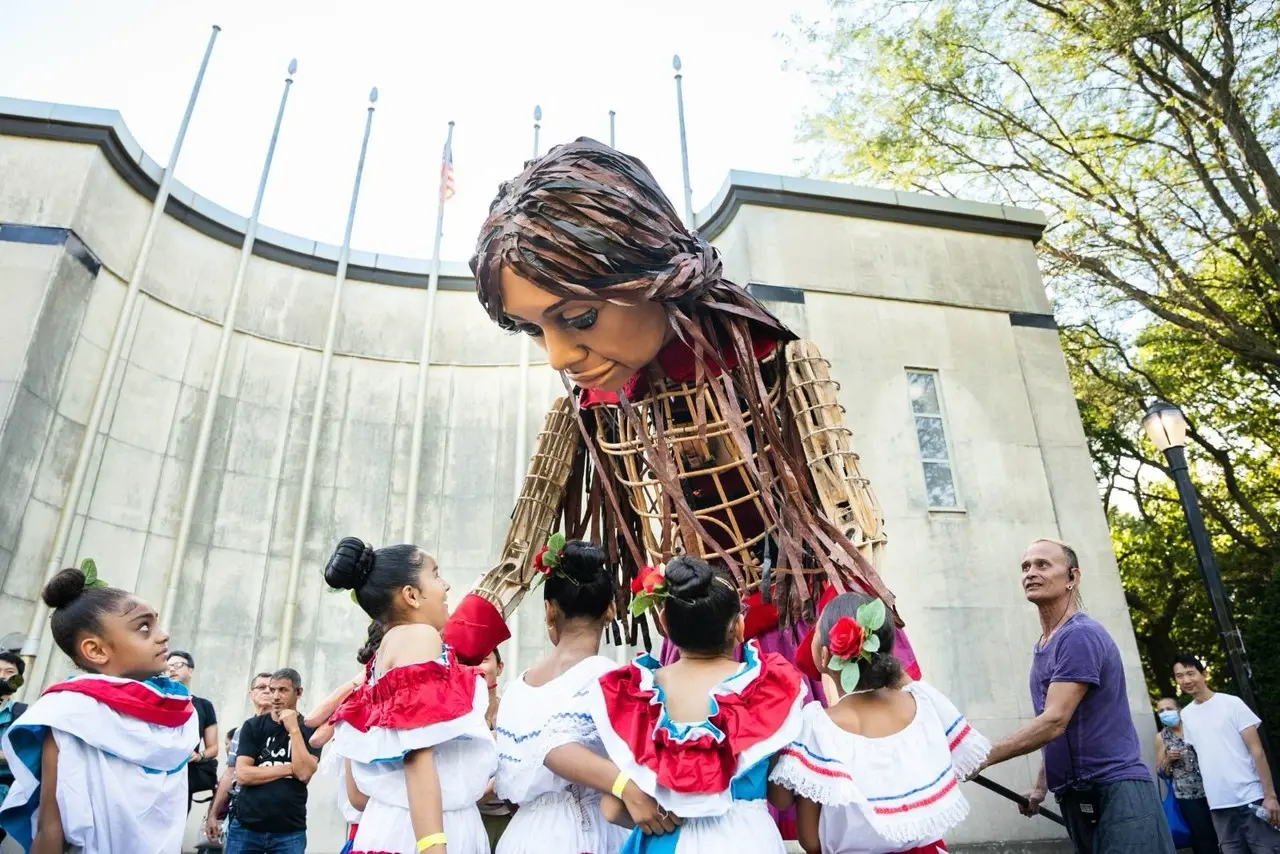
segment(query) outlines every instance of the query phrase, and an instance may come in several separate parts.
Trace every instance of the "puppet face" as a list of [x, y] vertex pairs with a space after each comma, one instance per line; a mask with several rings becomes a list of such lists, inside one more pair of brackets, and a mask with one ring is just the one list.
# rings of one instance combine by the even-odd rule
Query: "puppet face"
[[670, 336], [665, 310], [660, 303], [644, 300], [628, 303], [561, 299], [506, 268], [501, 271], [500, 291], [503, 309], [519, 332], [530, 335], [546, 351], [550, 365], [579, 387], [614, 392], [622, 388], [628, 380], [655, 358]]

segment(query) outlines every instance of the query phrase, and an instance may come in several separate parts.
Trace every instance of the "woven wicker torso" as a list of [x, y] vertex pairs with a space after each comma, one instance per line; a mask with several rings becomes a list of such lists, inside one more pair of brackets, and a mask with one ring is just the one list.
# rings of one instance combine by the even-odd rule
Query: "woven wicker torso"
[[[709, 381], [681, 383], [658, 380], [641, 396], [631, 401], [633, 414], [630, 418], [616, 405], [595, 406], [595, 440], [606, 464], [612, 468], [620, 497], [640, 519], [644, 550], [650, 563], [664, 563], [674, 555], [687, 553], [714, 559], [717, 545], [737, 561], [752, 581], [757, 575], [766, 538], [774, 532], [760, 500], [759, 486], [733, 439], [730, 426]], [[663, 486], [647, 456], [646, 443], [656, 452], [669, 454], [685, 500], [713, 544], [699, 536], [697, 542], [685, 542], [679, 525], [670, 519], [664, 544], [664, 521], [670, 512], [663, 507]], [[775, 352], [760, 363], [772, 409], [778, 417], [782, 415], [780, 355]], [[770, 450], [759, 446], [755, 427], [747, 414], [743, 425], [757, 456]], [[701, 405], [705, 427], [700, 430], [696, 414]]]

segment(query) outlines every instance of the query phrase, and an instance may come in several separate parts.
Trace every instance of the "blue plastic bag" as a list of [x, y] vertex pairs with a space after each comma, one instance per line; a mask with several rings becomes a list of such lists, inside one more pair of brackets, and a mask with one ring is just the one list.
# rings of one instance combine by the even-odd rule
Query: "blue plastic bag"
[[1162, 804], [1168, 826], [1172, 835], [1175, 848], [1185, 848], [1191, 846], [1191, 835], [1189, 827], [1181, 814], [1174, 792], [1171, 778], [1161, 773], [1159, 777], [1164, 786], [1164, 794], [1162, 800]]

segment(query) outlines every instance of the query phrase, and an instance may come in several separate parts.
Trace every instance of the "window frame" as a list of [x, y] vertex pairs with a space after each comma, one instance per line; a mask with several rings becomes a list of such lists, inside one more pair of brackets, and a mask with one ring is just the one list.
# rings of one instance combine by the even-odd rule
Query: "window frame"
[[[950, 421], [942, 385], [942, 373], [939, 369], [906, 364], [903, 369], [903, 377], [906, 384], [906, 398], [921, 480], [924, 491], [926, 509], [931, 513], [966, 513], [966, 508], [956, 466], [956, 453]], [[925, 474], [925, 465], [945, 463], [950, 473], [952, 488], [957, 502], [952, 506], [933, 505], [930, 498], [927, 478]], [[941, 423], [947, 456], [945, 460], [924, 457], [920, 444], [920, 436], [916, 417], [935, 418]], [[917, 412], [912, 404], [911, 389], [911, 374], [928, 375], [933, 378], [933, 386], [938, 405], [938, 414]]]

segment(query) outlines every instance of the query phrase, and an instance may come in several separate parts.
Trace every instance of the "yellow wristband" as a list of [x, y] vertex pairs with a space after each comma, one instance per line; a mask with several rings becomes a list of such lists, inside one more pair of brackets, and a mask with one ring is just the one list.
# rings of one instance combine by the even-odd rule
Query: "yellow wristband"
[[631, 780], [625, 772], [620, 772], [614, 782], [611, 791], [613, 796], [621, 799], [626, 786]]
[[446, 844], [446, 835], [442, 832], [426, 836], [417, 840], [416, 846], [418, 852], [422, 852], [434, 846], [441, 846]]

